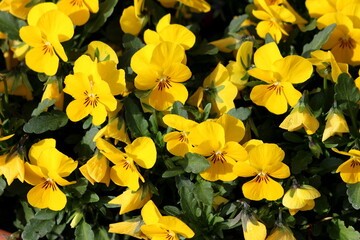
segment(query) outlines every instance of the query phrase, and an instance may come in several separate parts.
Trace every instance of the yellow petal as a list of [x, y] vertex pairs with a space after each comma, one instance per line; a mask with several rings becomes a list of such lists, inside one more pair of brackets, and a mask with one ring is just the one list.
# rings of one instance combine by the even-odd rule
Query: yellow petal
[[116, 53], [110, 46], [103, 42], [99, 41], [92, 41], [88, 46], [88, 50], [84, 53], [87, 54], [93, 59], [91, 60], [95, 60], [95, 53], [97, 48], [99, 55], [99, 56], [98, 62], [105, 61], [106, 58], [107, 59], [116, 63], [117, 65], [118, 63], [118, 58]]
[[160, 31], [158, 31], [158, 33], [163, 41], [166, 41], [176, 43], [180, 45], [186, 50], [190, 49], [195, 43], [195, 36], [190, 30], [183, 26], [178, 24], [172, 24], [165, 27]]
[[166, 229], [169, 229], [185, 237], [186, 238], [191, 238], [195, 235], [193, 231], [183, 222], [179, 219], [175, 217], [171, 216], [164, 216], [160, 218], [159, 223], [163, 225]]
[[200, 173], [200, 176], [205, 179], [209, 181], [215, 181], [219, 180], [226, 181], [231, 181], [236, 179], [237, 175], [233, 172], [233, 168], [236, 162], [235, 160], [230, 157], [226, 156], [226, 153], [214, 153], [212, 156], [207, 159], [210, 163], [210, 167], [206, 170]]
[[264, 143], [253, 148], [249, 153], [249, 160], [251, 163], [251, 165], [260, 170], [261, 170], [276, 163], [278, 163], [282, 161], [285, 155], [284, 151], [279, 147], [276, 144]]
[[140, 167], [148, 169], [153, 167], [156, 161], [156, 158], [157, 154], [155, 145], [152, 139], [148, 137], [140, 137], [135, 139], [132, 143], [126, 146], [125, 149], [126, 152]]
[[166, 125], [177, 130], [184, 131], [188, 131], [193, 127], [197, 125], [198, 123], [194, 121], [175, 114], [166, 114], [162, 119]]
[[99, 0], [84, 0], [84, 1], [86, 5], [92, 13], [97, 13], [99, 10]]
[[275, 42], [271, 42], [262, 46], [255, 52], [254, 57], [254, 62], [257, 68], [259, 68], [265, 70], [272, 70], [271, 67], [274, 63], [282, 58], [281, 54]]
[[124, 33], [133, 34], [131, 35], [137, 36], [140, 32], [142, 28], [143, 19], [139, 19], [135, 14], [135, 10], [134, 6], [128, 6], [130, 7], [124, 9], [122, 14], [120, 18], [120, 24], [121, 28]]
[[132, 191], [134, 191], [138, 190], [140, 186], [139, 183], [139, 178], [143, 179], [139, 172], [137, 171], [136, 166], [132, 163], [125, 163], [121, 165], [116, 165], [111, 168], [110, 173], [110, 177], [112, 181], [116, 184], [120, 186], [125, 186], [129, 187]]
[[84, 101], [81, 99], [77, 100], [74, 100], [68, 104], [67, 108], [66, 109], [66, 113], [68, 117], [71, 121], [76, 122], [81, 120], [90, 114], [90, 108], [84, 108]]
[[256, 223], [251, 222], [253, 221], [248, 220], [246, 223], [246, 231], [244, 227], [243, 226], [243, 231], [245, 240], [264, 240], [266, 236], [266, 226], [262, 223], [258, 221], [256, 221]]
[[223, 127], [225, 131], [225, 141], [231, 141], [240, 142], [243, 137], [244, 137], [245, 133], [245, 127], [242, 121], [228, 114], [223, 114], [215, 121], [218, 123], [223, 126]]
[[178, 101], [184, 104], [188, 97], [188, 93], [187, 89], [183, 84], [174, 82], [169, 86], [161, 87], [160, 84], [150, 93], [149, 98], [149, 102], [152, 107], [159, 111], [163, 111], [166, 110], [172, 106], [175, 101]]
[[159, 221], [162, 216], [158, 209], [152, 200], [149, 200], [143, 207], [141, 211], [141, 215], [146, 225], [154, 224], [159, 222]]
[[58, 211], [62, 210], [65, 206], [67, 201], [65, 194], [61, 191], [55, 183], [50, 180], [49, 180], [35, 186], [28, 192], [27, 197], [29, 204], [33, 206], [33, 207], [42, 208], [48, 208], [54, 211]]
[[336, 171], [337, 173], [340, 172], [340, 175], [343, 181], [347, 183], [352, 184], [359, 182], [360, 182], [360, 161], [356, 158], [350, 158], [350, 159], [346, 161], [339, 166]]
[[283, 196], [284, 192], [283, 188], [280, 184], [269, 177], [265, 175], [260, 174], [252, 180], [248, 182], [243, 184], [242, 189], [243, 193], [245, 197], [251, 200], [255, 200], [256, 201], [264, 199], [271, 201], [273, 201], [279, 199]]
[[293, 55], [294, 56], [286, 56], [285, 58], [277, 60], [278, 61], [274, 62], [274, 66], [277, 72], [281, 75], [282, 79], [282, 81], [286, 81], [294, 84], [301, 83], [305, 82], [308, 78], [309, 79], [313, 71], [313, 68], [311, 62], [306, 59], [302, 57]]
[[43, 14], [49, 11], [58, 9], [57, 8], [57, 5], [52, 2], [45, 2], [37, 4], [33, 7], [32, 7], [28, 14], [27, 19], [29, 26], [36, 26], [39, 19]]
[[240, 161], [235, 164], [233, 168], [234, 173], [241, 177], [248, 177], [255, 176], [259, 171], [259, 170], [250, 165], [251, 164], [247, 161]]
[[90, 16], [89, 10], [85, 5], [82, 0], [78, 1], [82, 4], [73, 4], [73, 0], [62, 0], [57, 3], [57, 5], [59, 10], [63, 12], [70, 18], [74, 25], [80, 26], [83, 25], [89, 20]]
[[140, 225], [141, 227], [142, 223], [141, 221], [129, 222], [131, 221], [123, 221], [125, 222], [121, 222], [112, 224], [109, 225], [109, 232], [113, 233], [124, 234], [132, 236], [139, 239], [148, 239], [140, 230]]
[[49, 149], [55, 148], [56, 146], [56, 140], [52, 138], [47, 138], [33, 144], [29, 151], [30, 164], [37, 165], [37, 162], [44, 150]]
[[44, 52], [43, 47], [35, 47], [28, 51], [25, 57], [25, 61], [27, 66], [31, 69], [37, 72], [44, 73], [49, 76], [55, 75], [57, 71], [59, 62], [59, 59], [52, 48], [50, 51], [48, 51]]

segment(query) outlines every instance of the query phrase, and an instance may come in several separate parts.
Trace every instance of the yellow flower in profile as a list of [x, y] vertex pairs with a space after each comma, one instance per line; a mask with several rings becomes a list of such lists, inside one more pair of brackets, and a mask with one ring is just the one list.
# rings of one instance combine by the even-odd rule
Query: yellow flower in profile
[[242, 189], [244, 196], [248, 199], [257, 201], [265, 198], [270, 201], [276, 200], [282, 197], [284, 193], [284, 190], [280, 183], [274, 181], [271, 177], [282, 179], [286, 178], [290, 176], [290, 171], [288, 166], [282, 162], [285, 155], [283, 150], [275, 144], [264, 143], [254, 146], [249, 152], [249, 156], [248, 161], [237, 162], [233, 168], [234, 173], [241, 177], [247, 177], [256, 176], [253, 180], [243, 184]]
[[140, 186], [139, 179], [143, 182], [145, 182], [145, 180], [139, 172], [135, 163], [141, 167], [147, 169], [149, 169], [153, 167], [156, 161], [157, 154], [155, 145], [152, 139], [147, 137], [139, 137], [125, 147], [125, 152], [123, 152], [118, 149], [110, 143], [105, 140], [100, 138], [96, 141], [96, 145], [99, 150], [101, 154], [105, 155], [111, 162], [115, 164], [110, 171], [110, 177], [112, 181], [116, 184], [120, 186], [125, 186], [129, 187], [133, 191], [138, 190]]
[[298, 103], [291, 112], [283, 121], [280, 125], [280, 128], [288, 130], [289, 132], [296, 131], [302, 128], [304, 128], [304, 129], [308, 135], [310, 135], [314, 134], [319, 127], [319, 122], [307, 108], [303, 103]]
[[138, 221], [128, 220], [130, 221], [117, 222], [119, 223], [110, 224], [109, 228], [109, 232], [114, 233], [121, 234], [125, 234], [134, 237], [138, 239], [144, 239], [148, 240], [149, 238], [142, 233], [140, 229], [140, 227], [144, 224], [143, 221], [139, 220]]
[[226, 67], [229, 73], [230, 81], [236, 86], [239, 91], [245, 88], [244, 84], [247, 83], [249, 76], [247, 72], [251, 65], [251, 61], [253, 52], [253, 42], [249, 41], [246, 41], [241, 44], [236, 56], [236, 61], [229, 61], [229, 63]]
[[[71, 39], [74, 33], [73, 25], [69, 17], [62, 12], [51, 7], [51, 5], [56, 5], [52, 3], [40, 3], [31, 9], [28, 16], [28, 20], [29, 26], [22, 27], [19, 32], [22, 40], [33, 48], [26, 53], [25, 62], [28, 67], [33, 70], [50, 76], [56, 74], [59, 63], [59, 56], [65, 63], [68, 59], [63, 47], [60, 43]], [[43, 13], [42, 16], [38, 14]]]
[[190, 49], [195, 43], [196, 38], [194, 34], [190, 30], [183, 26], [179, 24], [170, 24], [171, 19], [171, 15], [167, 14], [160, 19], [156, 27], [156, 32], [152, 30], [148, 29], [144, 32], [144, 40], [146, 44], [157, 44], [165, 41], [175, 43], [180, 45], [186, 50]]
[[86, 50], [85, 54], [88, 55], [94, 62], [96, 58], [99, 62], [109, 61], [112, 61], [117, 64], [119, 63], [118, 57], [115, 51], [107, 44], [101, 41], [93, 41], [88, 44], [87, 52]]
[[0, 156], [0, 171], [5, 177], [7, 181], [7, 184], [10, 185], [15, 179], [19, 179], [19, 181], [23, 182], [24, 180], [25, 170], [24, 165], [24, 161], [23, 159], [17, 151], [13, 152], [11, 152], [7, 154]]
[[63, 12], [72, 20], [73, 24], [79, 26], [83, 25], [89, 20], [90, 16], [90, 12], [95, 13], [99, 12], [99, 0], [60, 0], [57, 4], [59, 10]]
[[16, 76], [9, 74], [6, 75], [0, 74], [0, 78], [2, 77], [5, 79], [2, 81], [0, 81], [0, 93], [4, 93], [5, 91], [5, 85], [4, 81], [6, 81], [7, 91], [9, 95], [21, 96], [22, 97], [29, 101], [33, 100], [33, 96], [31, 86], [30, 87], [28, 83], [27, 85], [23, 79], [17, 79]]
[[293, 235], [292, 231], [288, 227], [281, 223], [277, 223], [275, 226], [275, 228], [271, 231], [270, 235], [265, 239], [267, 240], [296, 240], [296, 239]]
[[308, 60], [301, 57], [293, 55], [291, 56], [282, 57], [276, 43], [272, 42], [259, 48], [254, 55], [254, 60], [256, 67], [247, 71], [250, 75], [267, 83], [258, 85], [253, 88], [250, 94], [250, 98], [255, 104], [266, 107], [271, 112], [275, 114], [282, 114], [286, 112], [288, 108], [288, 104], [291, 106], [295, 106], [302, 94], [294, 88], [293, 84], [303, 83], [310, 77], [313, 71], [312, 65]]
[[212, 104], [212, 112], [216, 112], [219, 116], [224, 113], [227, 113], [231, 109], [235, 108], [234, 99], [236, 98], [238, 91], [237, 87], [230, 81], [229, 73], [227, 69], [220, 63], [216, 67], [205, 79], [202, 86], [203, 94], [206, 100]]
[[318, 190], [317, 190], [313, 187], [309, 185], [303, 185], [293, 184], [293, 185], [290, 190], [287, 191], [284, 196], [282, 200], [283, 205], [288, 208], [291, 215], [295, 215], [298, 211], [305, 211], [313, 209], [315, 205], [315, 203], [314, 199], [320, 197], [321, 195]]
[[27, 7], [27, 5], [32, 1], [30, 0], [4, 0], [0, 2], [0, 11], [5, 11], [10, 13], [16, 17], [21, 19], [26, 20], [29, 10], [30, 12], [31, 7]]
[[171, 216], [162, 216], [158, 209], [151, 199], [144, 206], [141, 211], [141, 215], [145, 224], [141, 226], [141, 230], [145, 235], [151, 239], [162, 240], [179, 240], [178, 234], [186, 238], [191, 238], [195, 235], [193, 231], [183, 222], [179, 219], [175, 217]]
[[133, 191], [130, 189], [125, 190], [122, 194], [109, 201], [110, 204], [116, 204], [121, 205], [120, 211], [119, 215], [124, 214], [131, 211], [142, 208], [147, 202], [151, 199], [152, 195], [149, 188], [145, 186], [141, 186], [137, 191]]
[[30, 162], [25, 162], [25, 182], [35, 186], [27, 193], [27, 198], [30, 205], [39, 208], [48, 208], [54, 211], [62, 210], [65, 206], [67, 201], [66, 196], [59, 188], [57, 185], [64, 186], [76, 183], [75, 181], [69, 182], [63, 178], [70, 175], [76, 168], [78, 164], [77, 162], [65, 155], [56, 149], [56, 143], [55, 139], [48, 138], [50, 139], [44, 139], [32, 145], [29, 151], [29, 156]]
[[190, 120], [178, 115], [172, 114], [168, 114], [163, 117], [163, 120], [166, 125], [180, 131], [175, 131], [168, 133], [164, 136], [164, 140], [166, 143], [166, 147], [169, 152], [174, 155], [179, 156], [183, 156], [187, 153], [192, 151], [193, 145], [189, 141], [188, 136], [192, 128], [198, 124], [194, 121]]
[[330, 137], [336, 135], [340, 135], [340, 136], [344, 133], [349, 133], [349, 128], [346, 121], [344, 116], [340, 110], [336, 108], [331, 108], [326, 118], [326, 122], [325, 129], [323, 133], [322, 140], [323, 142], [327, 140]]
[[139, 18], [136, 14], [136, 10], [134, 6], [130, 6], [124, 9], [120, 18], [120, 25], [123, 32], [126, 33], [131, 34], [135, 36], [138, 36], [144, 24], [145, 20], [145, 18]]
[[331, 24], [335, 23], [336, 25], [335, 29], [332, 32], [328, 40], [322, 47], [322, 49], [329, 50], [331, 51], [336, 60], [336, 61], [353, 65], [360, 65], [360, 42], [359, 38], [360, 34], [360, 28], [354, 27], [354, 24], [351, 18], [341, 13], [333, 13], [331, 14], [327, 14], [317, 20], [317, 25], [320, 30]]
[[231, 181], [237, 178], [237, 176], [233, 171], [233, 166], [240, 161], [245, 161], [248, 155], [246, 151], [233, 137], [230, 132], [234, 133], [236, 132], [241, 132], [244, 137], [245, 127], [239, 119], [238, 125], [234, 125], [224, 128], [220, 123], [211, 121], [203, 122], [192, 128], [188, 137], [191, 143], [194, 145], [193, 152], [206, 157], [210, 164], [210, 167], [206, 170], [200, 173], [201, 177], [209, 181], [215, 181], [219, 180], [226, 181]]
[[327, 51], [317, 50], [315, 51], [310, 53], [310, 54], [312, 58], [308, 59], [312, 64], [316, 66], [316, 69], [320, 76], [324, 77], [329, 80], [332, 80], [333, 82], [337, 82], [338, 76], [342, 73], [348, 73], [348, 64], [344, 63], [337, 62], [334, 57], [331, 51]]
[[66, 112], [70, 120], [75, 122], [79, 121], [84, 118], [90, 114], [93, 118], [92, 121], [94, 125], [101, 125], [106, 119], [108, 111], [112, 111], [116, 109], [117, 101], [111, 93], [110, 87], [106, 82], [101, 79], [99, 75], [87, 75], [81, 72], [77, 72], [72, 75], [68, 75], [64, 80], [66, 87], [62, 90], [76, 99], [70, 102], [66, 109]]
[[258, 219], [251, 213], [242, 213], [244, 214], [241, 219], [243, 231], [244, 239], [247, 240], [265, 240], [267, 232], [266, 227], [262, 222], [258, 221]]
[[59, 110], [63, 110], [64, 98], [64, 92], [59, 89], [59, 82], [55, 80], [55, 81], [47, 83], [44, 90], [41, 101], [45, 101], [43, 100], [47, 99], [51, 100], [54, 99], [56, 100], [55, 105]]
[[296, 18], [289, 9], [288, 9], [283, 5], [267, 5], [265, 0], [257, 0], [258, 3], [261, 8], [260, 10], [253, 10], [252, 13], [255, 17], [261, 20], [257, 25], [256, 29], [258, 34], [261, 38], [265, 39], [267, 33], [269, 33], [276, 43], [279, 43], [283, 35], [288, 35], [285, 27], [285, 23], [296, 23]]
[[135, 86], [137, 89], [146, 91], [147, 89], [151, 91], [147, 98], [150, 106], [159, 111], [164, 111], [169, 109], [176, 100], [184, 104], [188, 97], [188, 92], [186, 87], [181, 83], [186, 81], [190, 78], [192, 73], [186, 65], [182, 63], [185, 57], [185, 53], [183, 48], [177, 44], [169, 42], [162, 42], [157, 45], [147, 45], [134, 54], [131, 59], [131, 67], [137, 75], [134, 80]]
[[360, 151], [355, 149], [352, 149], [348, 152], [340, 151], [335, 148], [331, 148], [335, 152], [343, 155], [350, 156], [350, 159], [349, 159], [343, 163], [337, 168], [336, 173], [340, 172], [340, 176], [345, 183], [354, 184], [360, 182]]
[[83, 164], [79, 169], [82, 174], [90, 183], [94, 185], [95, 182], [100, 183], [105, 183], [108, 187], [110, 183], [110, 167], [106, 158], [106, 157], [99, 153], [97, 154], [96, 154], [84, 164]]
[[119, 113], [122, 109], [123, 105], [123, 103], [118, 100], [118, 102], [117, 107], [115, 111], [109, 113], [108, 115], [109, 121], [108, 119], [108, 124], [98, 131], [94, 137], [93, 140], [95, 142], [100, 138], [104, 137], [105, 138], [111, 138], [115, 139], [115, 144], [119, 141], [123, 142], [127, 144], [130, 144], [131, 142], [128, 135], [125, 122], [123, 116], [119, 115]]

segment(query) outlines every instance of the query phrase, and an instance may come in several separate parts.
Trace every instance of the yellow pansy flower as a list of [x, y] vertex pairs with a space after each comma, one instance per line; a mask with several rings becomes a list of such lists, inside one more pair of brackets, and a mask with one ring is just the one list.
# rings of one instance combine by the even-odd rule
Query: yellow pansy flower
[[70, 175], [77, 167], [78, 163], [56, 149], [56, 143], [55, 139], [48, 138], [50, 139], [44, 139], [32, 145], [29, 151], [29, 156], [30, 162], [25, 162], [25, 181], [30, 184], [35, 186], [28, 192], [27, 197], [29, 204], [38, 208], [48, 208], [55, 211], [62, 210], [65, 206], [67, 201], [66, 196], [59, 188], [58, 185], [63, 186], [74, 184], [76, 181], [69, 182], [63, 178]]
[[5, 176], [8, 185], [12, 185], [11, 184], [16, 178], [20, 180], [19, 181], [23, 182], [24, 180], [25, 170], [24, 165], [24, 161], [23, 159], [17, 151], [0, 156], [0, 172]]
[[107, 112], [112, 111], [116, 109], [117, 102], [112, 94], [108, 84], [100, 78], [100, 76], [96, 74], [92, 75], [87, 75], [81, 72], [77, 72], [72, 75], [68, 75], [64, 80], [66, 87], [62, 90], [76, 99], [70, 102], [66, 109], [66, 112], [70, 120], [75, 122], [79, 121], [89, 115], [89, 114], [93, 116], [92, 121], [94, 125], [100, 125], [106, 120]]
[[145, 224], [141, 226], [141, 230], [145, 235], [151, 239], [164, 240], [179, 240], [178, 234], [186, 238], [191, 238], [194, 236], [194, 232], [183, 222], [179, 219], [175, 217], [171, 216], [162, 216], [158, 209], [151, 199], [144, 206], [141, 211], [141, 215]]
[[90, 183], [94, 185], [95, 182], [100, 183], [105, 183], [108, 187], [110, 183], [110, 167], [108, 163], [108, 161], [105, 156], [99, 153], [97, 154], [96, 154], [84, 164], [79, 168], [79, 169], [82, 174]]
[[310, 135], [314, 134], [319, 127], [319, 122], [307, 108], [304, 104], [298, 103], [290, 113], [283, 121], [280, 125], [280, 128], [288, 130], [289, 132], [296, 131], [302, 128], [304, 128], [304, 129], [308, 135]]
[[170, 127], [180, 131], [175, 131], [168, 133], [164, 136], [164, 140], [166, 143], [166, 147], [169, 152], [174, 155], [179, 156], [183, 156], [187, 153], [192, 151], [193, 145], [189, 142], [188, 135], [192, 128], [198, 124], [194, 121], [190, 120], [178, 115], [172, 114], [168, 114], [163, 117], [164, 123]]
[[306, 81], [311, 75], [313, 71], [312, 65], [308, 60], [301, 57], [293, 55], [291, 56], [282, 57], [276, 43], [272, 42], [262, 46], [254, 53], [254, 60], [256, 67], [247, 71], [250, 75], [263, 81], [268, 84], [263, 85], [263, 84], [258, 85], [253, 88], [250, 94], [250, 98], [255, 104], [266, 107], [271, 112], [277, 114], [282, 114], [286, 112], [289, 104], [291, 106], [295, 106], [302, 94], [294, 88], [293, 84], [302, 83]]
[[291, 11], [287, 9], [284, 5], [267, 5], [265, 0], [258, 0], [257, 2], [260, 7], [261, 5], [261, 10], [253, 10], [252, 13], [255, 17], [261, 20], [257, 25], [256, 29], [258, 34], [261, 38], [265, 39], [267, 33], [269, 33], [276, 43], [279, 43], [283, 35], [288, 35], [288, 34], [285, 28], [285, 23], [295, 23], [296, 18]]
[[20, 79], [16, 79], [16, 76], [13, 76], [9, 74], [6, 75], [0, 74], [0, 78], [3, 78], [3, 81], [0, 81], [0, 93], [4, 93], [5, 91], [5, 85], [4, 81], [6, 81], [7, 91], [9, 95], [21, 96], [22, 97], [29, 101], [34, 99], [33, 98], [32, 89], [29, 89], [29, 85], [24, 83], [24, 80]]
[[219, 116], [224, 113], [228, 112], [231, 109], [235, 108], [234, 100], [238, 92], [237, 88], [230, 80], [229, 73], [227, 69], [220, 63], [216, 67], [205, 79], [203, 83], [202, 89], [203, 93], [202, 95], [206, 98], [207, 102], [211, 102], [212, 106], [212, 112], [216, 112]]
[[133, 191], [138, 190], [140, 186], [139, 183], [139, 179], [143, 182], [145, 181], [143, 177], [139, 172], [136, 167], [135, 163], [141, 167], [147, 169], [149, 169], [153, 167], [156, 161], [156, 148], [154, 143], [151, 138], [145, 137], [139, 137], [134, 140], [131, 144], [129, 144], [124, 148], [125, 152], [123, 152], [118, 149], [110, 143], [105, 140], [100, 138], [96, 141], [96, 145], [99, 150], [101, 154], [105, 155], [111, 162], [115, 164], [111, 169], [110, 173], [110, 177], [112, 181], [116, 184], [121, 186], [125, 186], [129, 187]]
[[45, 89], [43, 93], [41, 101], [47, 99], [51, 100], [54, 99], [56, 100], [55, 105], [59, 110], [63, 110], [64, 98], [64, 92], [59, 89], [59, 84], [56, 80], [52, 82], [46, 84]]
[[[64, 50], [60, 43], [71, 39], [74, 33], [73, 25], [69, 17], [60, 11], [53, 8], [54, 7], [49, 7], [53, 3], [40, 3], [31, 9], [28, 16], [28, 20], [29, 26], [22, 27], [19, 33], [22, 40], [33, 48], [26, 53], [25, 59], [26, 65], [31, 69], [37, 72], [44, 73], [47, 75], [55, 75], [57, 71], [59, 63], [59, 56], [65, 63], [68, 59]], [[43, 15], [37, 15], [41, 13]]]
[[89, 43], [87, 49], [85, 53], [86, 55], [90, 56], [94, 62], [97, 57], [98, 62], [109, 61], [114, 61], [117, 65], [119, 61], [116, 52], [107, 44], [103, 42], [99, 41], [93, 41]]
[[313, 209], [315, 205], [315, 203], [314, 199], [319, 197], [322, 195], [315, 188], [309, 185], [303, 185], [293, 184], [292, 188], [286, 192], [282, 200], [283, 205], [288, 208], [291, 215], [295, 215], [298, 211], [305, 211]]
[[31, 7], [27, 7], [27, 5], [32, 1], [30, 0], [4, 0], [0, 2], [0, 11], [6, 11], [17, 17], [21, 19], [26, 20], [29, 10], [30, 12]]
[[290, 171], [288, 166], [282, 162], [285, 155], [283, 150], [275, 144], [264, 143], [253, 147], [249, 152], [249, 156], [248, 161], [237, 162], [233, 168], [234, 173], [241, 177], [246, 177], [257, 176], [252, 180], [243, 184], [242, 189], [244, 196], [249, 199], [257, 201], [265, 198], [266, 199], [271, 201], [276, 200], [282, 197], [284, 193], [283, 187], [277, 182], [273, 180], [270, 176], [281, 179], [286, 178], [290, 176]]
[[244, 239], [247, 240], [265, 240], [267, 232], [266, 227], [266, 226], [255, 217], [253, 213], [242, 213], [242, 215], [243, 215], [241, 219], [243, 231]]
[[142, 208], [147, 202], [151, 199], [152, 195], [149, 188], [145, 186], [141, 186], [137, 191], [133, 191], [130, 189], [125, 190], [122, 194], [109, 201], [110, 204], [116, 204], [121, 205], [120, 211], [119, 215], [124, 214], [131, 211]]
[[275, 228], [271, 231], [270, 235], [265, 239], [267, 240], [296, 240], [292, 232], [288, 227], [283, 224], [276, 223]]
[[146, 44], [157, 44], [166, 41], [178, 44], [182, 46], [186, 50], [190, 49], [195, 43], [196, 38], [194, 34], [190, 30], [183, 26], [179, 24], [170, 24], [171, 19], [171, 15], [167, 14], [160, 19], [156, 27], [156, 32], [152, 30], [148, 29], [144, 32], [144, 40]]
[[334, 13], [330, 14], [327, 14], [317, 20], [317, 25], [320, 30], [331, 24], [335, 23], [336, 25], [335, 29], [332, 32], [328, 40], [322, 47], [322, 49], [328, 50], [330, 49], [336, 61], [353, 65], [357, 65], [360, 64], [360, 28], [355, 28], [353, 22], [351, 18], [342, 13]]
[[124, 9], [120, 18], [120, 24], [121, 28], [124, 33], [133, 34], [131, 35], [137, 36], [140, 32], [144, 24], [145, 20], [145, 18], [139, 18], [136, 14], [135, 10], [136, 10], [134, 6], [130, 6]]
[[157, 45], [147, 45], [134, 54], [131, 59], [131, 67], [137, 75], [134, 81], [136, 88], [140, 90], [150, 90], [151, 92], [147, 98], [150, 106], [159, 111], [164, 111], [170, 108], [175, 101], [178, 101], [184, 104], [188, 96], [188, 92], [186, 87], [181, 83], [188, 80], [191, 76], [191, 71], [186, 65], [182, 63], [185, 57], [185, 53], [183, 48], [177, 44], [169, 42], [162, 42]]
[[343, 133], [347, 133], [349, 132], [349, 128], [346, 121], [344, 116], [340, 110], [336, 108], [331, 108], [326, 118], [326, 123], [322, 138], [323, 143], [326, 140], [330, 137], [336, 135], [340, 135], [340, 137]]
[[125, 221], [112, 224], [110, 224], [109, 228], [109, 232], [114, 233], [120, 234], [124, 234], [129, 235], [138, 239], [149, 239], [148, 237], [141, 232], [140, 227], [141, 226], [144, 224], [143, 221], [139, 221], [141, 220], [137, 221]]
[[229, 63], [226, 67], [229, 73], [230, 81], [231, 82], [236, 86], [239, 91], [245, 88], [244, 84], [247, 83], [249, 75], [248, 76], [247, 70], [250, 68], [253, 51], [253, 42], [249, 41], [246, 41], [241, 44], [236, 56], [236, 61], [229, 61]]
[[310, 53], [311, 57], [312, 58], [308, 59], [312, 64], [316, 66], [316, 69], [320, 76], [324, 77], [329, 80], [332, 80], [333, 82], [337, 82], [338, 76], [342, 73], [348, 73], [348, 64], [344, 63], [337, 62], [334, 57], [331, 51], [327, 51], [317, 50], [315, 51]]
[[343, 163], [337, 168], [336, 173], [340, 172], [340, 176], [345, 183], [354, 184], [360, 182], [360, 151], [355, 149], [348, 150], [350, 151], [348, 152], [340, 151], [335, 148], [331, 149], [337, 153], [351, 157], [349, 159]]
[[63, 12], [72, 20], [73, 24], [79, 26], [83, 25], [89, 20], [90, 16], [90, 12], [95, 13], [99, 12], [99, 1], [97, 0], [60, 0], [57, 4], [59, 10]]
[[[192, 128], [188, 137], [190, 142], [195, 146], [192, 151], [206, 157], [210, 163], [210, 167], [206, 170], [200, 173], [200, 176], [209, 181], [215, 181], [219, 180], [226, 181], [231, 181], [237, 178], [237, 176], [233, 171], [233, 167], [237, 162], [246, 160], [247, 156], [246, 150], [237, 142], [233, 139], [229, 132], [230, 131], [235, 132], [234, 128], [228, 127], [224, 128], [219, 122], [205, 121]], [[241, 121], [239, 120], [241, 126], [232, 125], [236, 128], [245, 132], [244, 127]]]

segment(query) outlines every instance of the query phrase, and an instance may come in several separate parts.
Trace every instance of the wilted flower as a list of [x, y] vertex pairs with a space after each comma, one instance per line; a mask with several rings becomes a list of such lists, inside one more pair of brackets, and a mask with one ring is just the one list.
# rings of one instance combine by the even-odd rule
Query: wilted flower
[[336, 108], [331, 108], [326, 118], [326, 122], [325, 129], [323, 133], [322, 140], [323, 142], [327, 140], [330, 137], [336, 135], [340, 135], [340, 137], [343, 133], [347, 133], [349, 132], [349, 128], [346, 121], [344, 116], [340, 110]]

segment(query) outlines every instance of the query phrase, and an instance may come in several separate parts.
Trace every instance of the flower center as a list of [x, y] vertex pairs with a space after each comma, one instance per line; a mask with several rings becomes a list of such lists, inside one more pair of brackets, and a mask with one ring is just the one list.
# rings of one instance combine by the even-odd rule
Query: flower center
[[90, 106], [95, 107], [96, 107], [98, 102], [99, 102], [99, 97], [97, 96], [98, 95], [91, 92], [90, 94], [87, 90], [83, 93], [87, 96], [86, 97], [84, 103], [84, 104], [86, 107], [90, 105]]
[[187, 132], [183, 131], [180, 133], [179, 140], [181, 142], [189, 143], [187, 136]]
[[175, 235], [169, 232], [168, 232], [166, 236], [166, 240], [171, 240], [175, 239]]
[[45, 41], [42, 49], [44, 55], [48, 53], [51, 55], [53, 55], [54, 52], [52, 46], [50, 42], [46, 41], [46, 43]]
[[83, 3], [83, 0], [71, 0], [70, 4], [73, 6], [78, 5], [76, 6], [82, 7]]
[[352, 160], [350, 166], [351, 167], [353, 168], [360, 167], [360, 162], [357, 160]]
[[56, 189], [56, 185], [54, 181], [52, 179], [48, 178], [43, 184], [42, 188], [46, 189], [45, 190], [49, 188], [50, 186], [54, 192]]
[[268, 183], [269, 181], [269, 179], [266, 173], [261, 172], [256, 176], [255, 181], [258, 183], [262, 183], [260, 182], [265, 181], [265, 183]]
[[282, 87], [280, 82], [276, 82], [274, 83], [267, 88], [269, 91], [276, 91], [276, 94], [279, 95], [281, 94], [283, 86]]
[[351, 37], [350, 39], [347, 35], [346, 37], [343, 37], [339, 39], [340, 43], [340, 48], [347, 48], [351, 49], [355, 48], [355, 42]]
[[156, 80], [159, 82], [158, 85], [158, 90], [161, 91], [165, 89], [166, 88], [168, 89], [173, 86], [171, 85], [170, 81], [170, 77], [166, 76], [163, 76], [165, 77], [160, 77], [162, 78]]
[[215, 150], [211, 156], [211, 162], [215, 163], [219, 162], [224, 163], [226, 162], [226, 160], [224, 156], [226, 153], [227, 152], [216, 151], [215, 153]]

